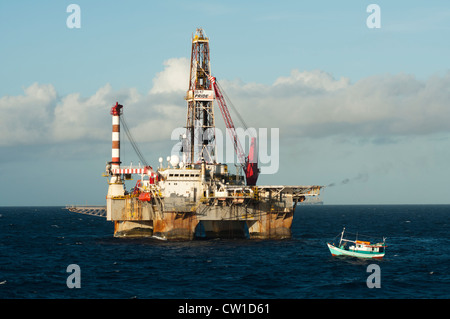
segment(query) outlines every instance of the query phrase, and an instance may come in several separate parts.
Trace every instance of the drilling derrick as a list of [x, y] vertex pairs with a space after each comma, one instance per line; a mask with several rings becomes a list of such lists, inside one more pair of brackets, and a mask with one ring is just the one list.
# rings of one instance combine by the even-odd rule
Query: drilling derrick
[[215, 154], [216, 150], [215, 139], [215, 124], [213, 103], [214, 97], [214, 93], [211, 82], [207, 75], [210, 74], [210, 61], [209, 40], [200, 27], [196, 32], [192, 39], [189, 89], [186, 96], [188, 109], [187, 113], [186, 134], [183, 143], [183, 161], [187, 164], [199, 163], [203, 161], [208, 164], [212, 164], [216, 162]]

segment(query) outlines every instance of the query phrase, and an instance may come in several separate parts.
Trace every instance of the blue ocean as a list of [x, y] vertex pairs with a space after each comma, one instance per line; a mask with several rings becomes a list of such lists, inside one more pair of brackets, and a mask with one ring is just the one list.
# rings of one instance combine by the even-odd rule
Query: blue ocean
[[[450, 298], [450, 205], [387, 205], [315, 206], [299, 206], [295, 212], [291, 239], [276, 240], [217, 239], [182, 242], [161, 241], [156, 239], [126, 239], [113, 237], [113, 224], [100, 217], [72, 213], [60, 207], [0, 207], [0, 299], [131, 299], [237, 299], [406, 299], [417, 298], [432, 299]], [[332, 257], [326, 245], [340, 233], [344, 226], [350, 232], [386, 237], [387, 249], [383, 260], [363, 260], [350, 257]], [[78, 265], [80, 288], [69, 288], [66, 281], [71, 274], [67, 267], [73, 264]], [[367, 282], [371, 273], [367, 267], [373, 263], [379, 266], [379, 288], [369, 288]]]

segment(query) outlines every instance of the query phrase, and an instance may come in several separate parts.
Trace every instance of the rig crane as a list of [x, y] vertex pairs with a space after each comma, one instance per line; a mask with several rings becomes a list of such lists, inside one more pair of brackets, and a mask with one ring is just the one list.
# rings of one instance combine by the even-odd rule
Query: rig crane
[[247, 185], [252, 186], [256, 185], [259, 174], [258, 162], [257, 158], [256, 149], [256, 138], [252, 137], [248, 156], [245, 156], [243, 149], [241, 145], [237, 136], [235, 127], [229, 111], [223, 94], [217, 82], [215, 77], [208, 75], [208, 79], [209, 79], [214, 90], [216, 100], [219, 104], [219, 108], [224, 119], [227, 130], [229, 133], [234, 146], [235, 151], [238, 157], [239, 163], [243, 164], [243, 169], [245, 174], [246, 180]]

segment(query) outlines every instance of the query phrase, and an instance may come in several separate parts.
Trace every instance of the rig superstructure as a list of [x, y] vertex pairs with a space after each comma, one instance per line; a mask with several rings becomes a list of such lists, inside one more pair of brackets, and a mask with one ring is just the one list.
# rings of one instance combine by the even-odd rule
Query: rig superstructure
[[[114, 222], [114, 236], [141, 237], [151, 236], [161, 239], [191, 240], [197, 237], [235, 237], [269, 239], [291, 238], [291, 227], [294, 213], [297, 203], [304, 201], [307, 196], [318, 195], [322, 186], [256, 186], [259, 172], [256, 150], [256, 137], [251, 138], [249, 154], [245, 155], [239, 140], [222, 91], [215, 78], [211, 74], [209, 47], [209, 40], [202, 29], [197, 29], [192, 38], [192, 44], [189, 86], [185, 99], [187, 103], [186, 133], [182, 137], [181, 156], [173, 155], [167, 158], [168, 165], [162, 166], [163, 158], [159, 158], [160, 166], [155, 170], [147, 164], [137, 167], [122, 167], [120, 159], [120, 132], [124, 107], [117, 102], [111, 109], [112, 121], [112, 160], [107, 163], [105, 175], [108, 179], [109, 186], [106, 198], [106, 208], [98, 207], [68, 207], [72, 211], [100, 216], [103, 208], [106, 212], [106, 220]], [[216, 162], [216, 146], [214, 102], [218, 104], [244, 175], [229, 173], [227, 164]], [[140, 176], [134, 188], [128, 192], [125, 188], [124, 180], [129, 179], [133, 173]]]

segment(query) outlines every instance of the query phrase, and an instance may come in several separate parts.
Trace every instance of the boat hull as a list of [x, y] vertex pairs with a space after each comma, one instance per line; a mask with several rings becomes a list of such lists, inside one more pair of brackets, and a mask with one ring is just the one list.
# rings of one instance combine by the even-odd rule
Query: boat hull
[[350, 256], [360, 258], [370, 258], [381, 259], [384, 257], [385, 253], [360, 252], [349, 250], [341, 249], [331, 244], [327, 243], [327, 245], [329, 249], [332, 256]]

